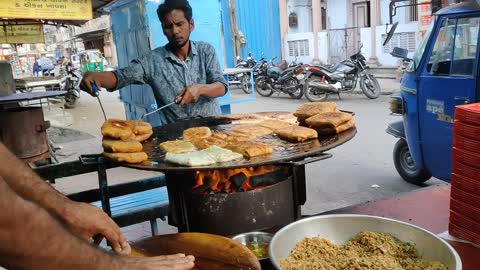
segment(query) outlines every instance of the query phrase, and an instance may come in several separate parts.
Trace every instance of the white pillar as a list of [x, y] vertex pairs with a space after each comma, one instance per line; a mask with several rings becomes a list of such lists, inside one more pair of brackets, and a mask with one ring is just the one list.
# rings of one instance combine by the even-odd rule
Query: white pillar
[[283, 60], [287, 59], [286, 58], [285, 50], [286, 51], [285, 45], [286, 41], [286, 36], [288, 32], [289, 27], [288, 22], [288, 9], [287, 4], [288, 0], [279, 0], [280, 25], [281, 37], [281, 38], [282, 61]]
[[312, 20], [313, 40], [313, 48], [314, 54], [312, 62], [314, 64], [320, 64], [318, 49], [318, 33], [320, 28], [321, 22], [321, 9], [320, 0], [312, 0]]
[[378, 65], [377, 50], [376, 26], [379, 24], [379, 0], [370, 0], [370, 9], [371, 19], [370, 23], [371, 25], [371, 55], [369, 61], [369, 63], [374, 65]]

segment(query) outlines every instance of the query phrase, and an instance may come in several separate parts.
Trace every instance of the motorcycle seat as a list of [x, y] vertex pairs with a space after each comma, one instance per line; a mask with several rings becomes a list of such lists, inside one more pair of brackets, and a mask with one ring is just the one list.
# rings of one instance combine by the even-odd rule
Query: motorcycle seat
[[332, 73], [334, 73], [337, 69], [342, 63], [340, 61], [339, 63], [332, 65], [320, 65], [320, 67], [324, 68], [327, 72]]

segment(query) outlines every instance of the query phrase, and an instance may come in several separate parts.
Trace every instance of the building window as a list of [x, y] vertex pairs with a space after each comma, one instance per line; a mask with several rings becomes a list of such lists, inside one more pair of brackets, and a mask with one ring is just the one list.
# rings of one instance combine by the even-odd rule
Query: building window
[[413, 22], [418, 21], [418, 5], [417, 0], [412, 0], [411, 3], [413, 6], [410, 7], [410, 22]]
[[290, 12], [289, 19], [289, 26], [293, 28], [293, 27], [297, 27], [298, 25], [298, 21], [297, 14], [292, 12], [291, 14]]
[[[394, 47], [398, 47], [406, 49], [410, 52], [414, 52], [416, 49], [416, 33], [414, 32], [405, 32], [401, 33], [395, 33], [387, 45], [383, 47], [383, 53], [391, 53]], [[386, 38], [386, 34], [382, 34], [382, 43], [384, 42]]]
[[327, 14], [326, 9], [325, 7], [321, 7], [321, 30], [326, 30], [327, 28]]
[[303, 39], [305, 40], [300, 40], [288, 41], [288, 46], [289, 56], [310, 56], [309, 45], [309, 40], [307, 39]]

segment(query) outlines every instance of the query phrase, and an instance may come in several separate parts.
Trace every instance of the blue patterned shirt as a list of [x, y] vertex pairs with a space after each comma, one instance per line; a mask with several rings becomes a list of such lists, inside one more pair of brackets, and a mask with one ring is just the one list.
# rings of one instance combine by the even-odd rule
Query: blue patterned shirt
[[[117, 78], [117, 90], [131, 84], [147, 84], [151, 86], [158, 106], [160, 107], [174, 101], [175, 97], [186, 87], [193, 84], [211, 84], [217, 82], [221, 82], [227, 87], [214, 47], [206, 42], [191, 41], [190, 46], [190, 53], [185, 61], [181, 60], [164, 46], [154, 49], [139, 59], [133, 60], [129, 66], [114, 72]], [[196, 104], [188, 104], [182, 107], [174, 105], [162, 110], [163, 115], [162, 119], [168, 123], [174, 122], [178, 119], [199, 116], [205, 117], [219, 115], [221, 112], [218, 101], [214, 98], [201, 96]]]

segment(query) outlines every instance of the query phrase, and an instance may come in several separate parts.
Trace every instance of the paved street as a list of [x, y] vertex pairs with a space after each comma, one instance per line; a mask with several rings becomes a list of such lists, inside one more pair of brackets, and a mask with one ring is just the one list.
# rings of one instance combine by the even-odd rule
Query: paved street
[[[338, 102], [338, 106], [342, 109], [355, 112], [358, 132], [357, 136], [351, 141], [332, 151], [333, 158], [323, 161], [307, 165], [307, 202], [303, 209], [303, 215], [310, 215], [351, 205], [393, 196], [419, 188], [403, 181], [397, 173], [393, 165], [392, 152], [396, 139], [385, 133], [385, 129], [388, 123], [400, 118], [389, 115], [388, 105], [389, 95], [383, 95], [375, 100], [370, 100], [361, 94], [345, 94], [340, 101], [336, 96], [329, 99]], [[87, 95], [83, 95], [77, 108], [63, 112], [57, 108], [46, 110], [46, 118], [54, 120], [55, 125], [61, 125], [91, 134], [93, 138], [58, 144], [64, 148], [59, 152], [61, 160], [72, 160], [85, 153], [99, 153], [101, 149], [100, 125], [104, 122], [97, 100]], [[268, 98], [258, 97], [255, 102], [233, 105], [233, 113], [269, 111], [293, 111], [301, 104], [308, 101], [304, 98], [300, 100], [294, 100], [284, 95], [274, 96]], [[57, 188], [63, 192], [68, 193], [94, 188], [98, 185], [95, 173], [63, 179], [56, 184]], [[124, 168], [118, 168], [109, 171], [109, 183], [114, 184], [157, 175], [153, 172], [138, 171]], [[102, 93], [101, 97], [103, 101], [108, 117], [124, 118], [123, 104], [119, 102], [117, 93]], [[247, 97], [240, 89], [234, 89], [232, 94], [237, 99]], [[148, 236], [148, 224], [141, 224], [143, 236]], [[444, 182], [432, 179], [425, 186], [444, 184]], [[138, 227], [133, 226], [134, 238], [139, 238]], [[392, 87], [392, 82], [382, 82], [385, 88]], [[172, 227], [166, 227], [167, 231], [172, 231]]]

